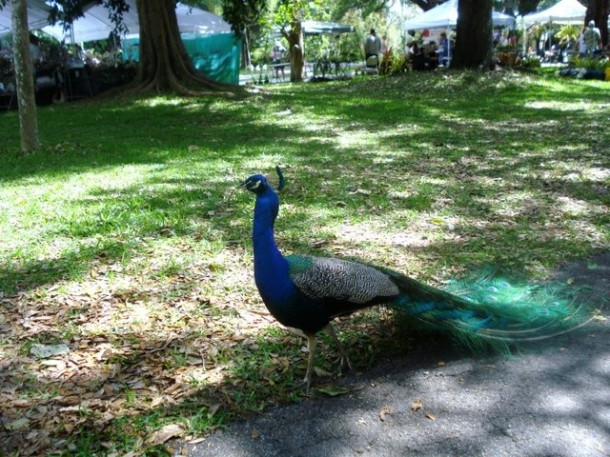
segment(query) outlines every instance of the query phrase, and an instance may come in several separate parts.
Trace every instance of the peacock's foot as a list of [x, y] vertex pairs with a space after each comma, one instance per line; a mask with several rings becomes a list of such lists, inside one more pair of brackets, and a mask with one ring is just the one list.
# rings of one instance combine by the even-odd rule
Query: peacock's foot
[[[348, 356], [347, 355], [343, 355], [340, 359], [340, 365], [339, 369], [341, 373], [346, 372], [344, 371], [354, 371], [350, 360]], [[347, 366], [347, 370], [346, 369]]]
[[[333, 365], [337, 367], [334, 371], [338, 375], [342, 375], [354, 370], [350, 360], [346, 355], [338, 357], [338, 360], [334, 358]], [[337, 366], [338, 363], [338, 368]]]
[[306, 395], [309, 395], [310, 393], [312, 380], [310, 376], [306, 376], [303, 380], [302, 383], [305, 387], [305, 391]]

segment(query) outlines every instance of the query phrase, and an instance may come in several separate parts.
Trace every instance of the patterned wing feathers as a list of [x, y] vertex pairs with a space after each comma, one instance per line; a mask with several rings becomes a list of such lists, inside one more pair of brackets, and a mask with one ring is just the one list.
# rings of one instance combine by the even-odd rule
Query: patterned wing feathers
[[289, 255], [288, 260], [291, 267], [291, 278], [297, 287], [307, 296], [313, 299], [327, 299], [344, 300], [351, 303], [364, 305], [371, 302], [389, 301], [399, 295], [399, 289], [388, 275], [368, 265], [333, 258], [299, 257], [292, 258]]

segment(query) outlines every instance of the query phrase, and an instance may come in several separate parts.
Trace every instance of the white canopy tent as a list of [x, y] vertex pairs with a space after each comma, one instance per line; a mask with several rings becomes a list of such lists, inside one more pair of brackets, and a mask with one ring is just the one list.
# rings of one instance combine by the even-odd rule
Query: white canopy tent
[[[309, 20], [307, 20], [302, 22], [302, 29], [304, 36], [331, 35], [336, 35], [344, 33], [349, 33], [354, 31], [354, 27], [334, 22]], [[282, 37], [281, 27], [275, 26], [273, 29], [271, 36], [274, 38]], [[289, 26], [286, 30], [290, 30]]]
[[303, 32], [304, 34], [309, 36], [326, 34], [327, 35], [337, 35], [337, 34], [353, 32], [354, 30], [353, 26], [338, 24], [340, 23], [309, 20], [302, 22]]
[[[66, 41], [83, 42], [108, 38], [115, 26], [108, 16], [108, 10], [101, 5], [95, 5], [86, 11], [84, 16], [74, 21], [68, 30], [64, 30], [61, 24], [43, 27], [43, 31], [55, 37], [59, 40], [66, 39]], [[203, 10], [178, 3], [176, 7], [176, 13], [180, 32], [198, 35], [203, 35], [223, 33], [231, 33], [231, 26], [219, 16]], [[124, 14], [123, 20], [126, 27], [128, 36], [139, 36], [139, 23], [135, 0], [129, 0], [130, 7], [128, 12]]]
[[[235, 84], [239, 83], [239, 62], [241, 45], [239, 39], [232, 31], [230, 25], [219, 16], [203, 10], [178, 3], [176, 7], [176, 13], [179, 29], [187, 50], [198, 70], [216, 80]], [[50, 8], [44, 0], [27, 0], [28, 14], [28, 25], [31, 30], [40, 29], [60, 40], [77, 43], [108, 38], [115, 27], [109, 16], [109, 10], [99, 5], [90, 7], [84, 11], [84, 16], [77, 19], [65, 30], [62, 24], [49, 25], [48, 19]], [[140, 28], [135, 0], [127, 0], [130, 10], [123, 15], [124, 24], [127, 29], [127, 36], [121, 37], [124, 43], [127, 38], [131, 38], [131, 46], [138, 44]], [[0, 35], [11, 33], [11, 1], [0, 12]]]
[[[108, 15], [108, 10], [100, 5], [93, 6], [86, 10], [84, 16], [74, 21], [71, 29], [65, 30], [61, 24], [48, 25], [48, 19], [50, 8], [43, 0], [27, 0], [28, 18], [28, 25], [31, 30], [40, 29], [60, 40], [83, 42], [107, 38], [113, 29], [114, 25]], [[176, 9], [180, 32], [198, 35], [203, 35], [223, 33], [231, 33], [231, 26], [219, 16], [203, 10], [178, 3]], [[139, 24], [135, 0], [128, 0], [130, 7], [128, 12], [124, 14], [124, 22], [129, 34], [139, 34]], [[11, 33], [11, 2], [9, 1], [0, 11], [0, 36]]]
[[524, 25], [529, 26], [538, 23], [567, 23], [580, 22], [584, 23], [587, 8], [581, 4], [576, 0], [560, 0], [557, 4], [545, 10], [539, 12], [528, 14], [523, 17]]
[[[42, 0], [27, 0], [27, 10], [29, 29], [38, 29], [48, 24], [48, 17], [51, 8]], [[9, 1], [0, 11], [0, 36], [11, 33], [11, 28], [12, 20], [11, 16], [12, 12], [12, 2]]]
[[[450, 0], [441, 4], [436, 7], [425, 12], [419, 16], [407, 21], [403, 25], [403, 29], [408, 30], [416, 30], [440, 28], [447, 28], [456, 27], [458, 16], [458, 0]], [[492, 21], [495, 26], [504, 26], [513, 27], [515, 21], [513, 17], [499, 12], [493, 11], [492, 16]]]
[[[560, 24], [580, 22], [584, 23], [587, 8], [581, 4], [576, 0], [561, 0], [553, 6], [545, 10], [523, 16], [522, 21], [522, 25], [524, 37], [526, 36], [527, 28], [537, 23], [556, 23]], [[526, 54], [526, 41], [524, 38], [522, 52]], [[551, 45], [549, 39], [549, 49]]]

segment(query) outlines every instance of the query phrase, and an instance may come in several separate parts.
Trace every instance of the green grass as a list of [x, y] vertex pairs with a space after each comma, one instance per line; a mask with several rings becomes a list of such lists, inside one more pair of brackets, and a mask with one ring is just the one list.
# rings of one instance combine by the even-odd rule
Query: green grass
[[[282, 330], [265, 311], [252, 282], [250, 230], [254, 198], [238, 186], [250, 174], [260, 171], [273, 175], [274, 165], [283, 166], [287, 181], [277, 226], [277, 240], [285, 251], [352, 257], [389, 266], [436, 285], [485, 263], [496, 263], [532, 280], [544, 278], [563, 262], [587, 257], [609, 246], [609, 170], [610, 144], [608, 83], [516, 74], [438, 73], [391, 78], [360, 78], [350, 82], [271, 86], [245, 99], [229, 100], [156, 97], [129, 101], [93, 100], [39, 109], [41, 152], [20, 158], [17, 113], [1, 113], [0, 174], [0, 365], [5, 369], [0, 385], [0, 415], [5, 428], [0, 444], [10, 454], [24, 443], [68, 455], [97, 455], [159, 449], [149, 439], [168, 425], [178, 424], [186, 437], [205, 433], [240, 416], [301, 398], [306, 357], [303, 340]], [[392, 327], [385, 314], [371, 311], [341, 321], [342, 336], [359, 370], [368, 368], [379, 355], [410, 348], [412, 342], [386, 336]], [[29, 354], [31, 344], [63, 344], [70, 346], [70, 353], [41, 361]], [[318, 363], [326, 372], [335, 370], [336, 349], [324, 339]], [[319, 376], [320, 384], [332, 383], [332, 378]]]

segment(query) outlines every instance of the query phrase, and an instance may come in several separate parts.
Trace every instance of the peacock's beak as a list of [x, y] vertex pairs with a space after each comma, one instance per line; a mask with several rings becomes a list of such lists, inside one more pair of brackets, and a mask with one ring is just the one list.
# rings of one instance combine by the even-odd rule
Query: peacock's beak
[[255, 192], [263, 185], [262, 181], [259, 179], [252, 179], [252, 177], [251, 177], [247, 179], [242, 183], [241, 187], [245, 187], [247, 190]]

